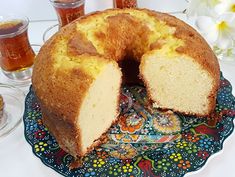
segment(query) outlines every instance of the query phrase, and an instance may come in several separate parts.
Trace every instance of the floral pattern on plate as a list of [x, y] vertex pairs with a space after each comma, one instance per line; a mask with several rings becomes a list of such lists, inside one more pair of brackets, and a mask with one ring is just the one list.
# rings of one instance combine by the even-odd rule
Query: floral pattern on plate
[[161, 111], [152, 107], [147, 98], [145, 89], [139, 86], [123, 87], [120, 104], [120, 118], [117, 124], [111, 127], [109, 131], [109, 141], [105, 144], [95, 150], [84, 158], [84, 163], [82, 167], [77, 169], [69, 170], [69, 165], [74, 158], [62, 150], [54, 138], [43, 124], [41, 111], [32, 87], [26, 97], [24, 118], [25, 134], [26, 139], [32, 147], [34, 154], [41, 159], [43, 163], [64, 176], [97, 176], [101, 177], [108, 176], [121, 176], [125, 177], [144, 176], [168, 177], [183, 176], [188, 172], [200, 169], [206, 162], [209, 157], [222, 149], [224, 140], [233, 132], [233, 120], [235, 116], [235, 99], [232, 94], [232, 88], [229, 82], [221, 75], [220, 88], [218, 94], [216, 108], [214, 114], [206, 119], [176, 114], [171, 111]]

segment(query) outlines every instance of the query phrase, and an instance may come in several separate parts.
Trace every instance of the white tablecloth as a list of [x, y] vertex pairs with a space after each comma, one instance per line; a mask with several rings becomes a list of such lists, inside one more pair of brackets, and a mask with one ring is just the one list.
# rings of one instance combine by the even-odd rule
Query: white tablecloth
[[[32, 152], [32, 148], [26, 141], [24, 137], [24, 127], [22, 122], [19, 127], [6, 137], [0, 139], [0, 177], [49, 177], [59, 177], [61, 175], [43, 164]], [[57, 23], [56, 20], [56, 16], [54, 10], [49, 3], [49, 0], [42, 0], [38, 1], [32, 0], [9, 0], [0, 2], [0, 13], [9, 13], [9, 12], [25, 14], [30, 18], [31, 22], [29, 28], [29, 35], [31, 43], [38, 44], [42, 44], [42, 33], [50, 26]], [[222, 151], [212, 156], [203, 168], [199, 171], [187, 174], [186, 176], [195, 177], [222, 177], [220, 176], [229, 177], [235, 177], [234, 168], [235, 150], [235, 132], [225, 141]], [[139, 6], [166, 12], [173, 11], [181, 11], [186, 8], [187, 3], [183, 0], [143, 0], [139, 0]], [[90, 12], [96, 10], [100, 10], [112, 7], [112, 0], [87, 0], [86, 5], [86, 12]], [[235, 86], [235, 62], [220, 62], [221, 70], [226, 78], [230, 81], [234, 88]], [[28, 87], [19, 87], [26, 93], [28, 92]], [[182, 14], [178, 16], [192, 24], [192, 21], [188, 21]], [[3, 76], [0, 74], [0, 82], [4, 80]], [[39, 20], [53, 20], [51, 21], [43, 22]], [[235, 94], [234, 89], [233, 94]]]

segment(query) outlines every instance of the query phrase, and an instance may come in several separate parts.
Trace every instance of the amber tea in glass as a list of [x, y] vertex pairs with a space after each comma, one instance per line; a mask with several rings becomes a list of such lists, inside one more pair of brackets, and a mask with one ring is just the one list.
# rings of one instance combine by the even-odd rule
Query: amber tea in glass
[[137, 0], [113, 0], [114, 6], [116, 8], [133, 8], [137, 7]]
[[73, 21], [78, 18], [84, 15], [85, 11], [85, 0], [50, 0], [54, 7], [56, 11], [58, 18], [60, 26], [61, 27], [62, 27]]
[[28, 37], [28, 32], [27, 32], [29, 20], [25, 17], [21, 17], [13, 15], [8, 15], [6, 16], [0, 16], [0, 64], [2, 71], [8, 78], [16, 80], [21, 80], [23, 81], [31, 78], [32, 66], [34, 61], [35, 55], [35, 54], [29, 42]]

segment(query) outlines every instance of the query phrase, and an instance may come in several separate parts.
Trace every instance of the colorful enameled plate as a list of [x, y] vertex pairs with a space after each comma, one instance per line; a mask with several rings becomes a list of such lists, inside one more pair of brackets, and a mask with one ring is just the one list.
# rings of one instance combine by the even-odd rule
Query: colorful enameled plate
[[150, 176], [169, 177], [182, 176], [191, 171], [195, 171], [203, 167], [209, 157], [222, 149], [224, 140], [232, 133], [234, 127], [233, 122], [235, 115], [235, 98], [232, 94], [232, 88], [229, 82], [221, 76], [220, 89], [218, 93], [216, 109], [214, 115], [206, 119], [176, 114], [170, 111], [162, 111], [152, 108], [148, 103], [145, 89], [139, 86], [125, 87], [122, 90], [120, 107], [121, 113], [118, 123], [109, 130], [109, 141], [85, 157], [83, 167], [72, 170], [69, 170], [69, 164], [74, 158], [62, 150], [57, 143], [55, 139], [49, 132], [42, 122], [40, 108], [35, 96], [34, 92], [31, 88], [26, 98], [24, 118], [25, 130], [25, 135], [26, 139], [32, 147], [34, 154], [42, 160], [42, 162], [64, 176], [95, 176], [99, 177], [106, 176], [121, 176], [125, 177], [144, 176]]

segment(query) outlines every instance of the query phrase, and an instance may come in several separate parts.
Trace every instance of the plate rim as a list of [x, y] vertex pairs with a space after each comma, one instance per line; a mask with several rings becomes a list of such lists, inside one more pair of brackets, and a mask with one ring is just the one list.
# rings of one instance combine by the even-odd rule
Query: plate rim
[[[224, 139], [221, 141], [217, 151], [209, 155], [210, 156], [206, 159], [202, 161], [204, 162], [198, 166], [198, 168], [191, 170], [193, 171], [188, 171], [182, 176], [186, 176], [187, 177], [191, 175], [199, 172], [204, 169], [211, 159], [215, 158], [215, 156], [220, 155], [221, 152], [223, 152], [224, 144], [225, 142], [229, 140], [228, 138], [232, 136], [230, 135], [234, 132], [235, 126], [234, 119], [235, 121], [235, 116], [231, 116], [232, 120], [231, 121], [232, 128], [230, 132], [225, 136], [224, 135]], [[31, 146], [33, 154], [40, 159], [43, 164], [52, 169], [56, 172], [64, 176], [67, 176], [62, 172], [60, 171], [56, 168], [45, 162], [45, 160], [38, 155], [34, 150], [33, 145], [29, 140], [26, 135], [25, 116], [26, 118], [26, 101], [32, 92], [35, 92], [33, 91], [33, 87], [34, 86], [30, 85], [29, 91], [26, 96], [25, 101], [25, 108], [23, 116], [24, 130], [24, 136], [26, 140]], [[220, 74], [220, 80], [221, 82], [221, 77], [229, 82], [229, 85], [231, 88], [232, 89], [227, 92], [235, 101], [235, 97], [232, 92], [233, 91], [233, 87], [231, 83], [225, 78], [223, 76], [222, 71]]]

